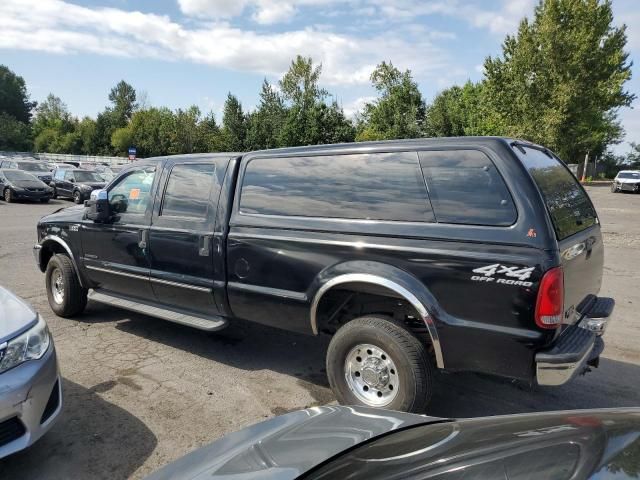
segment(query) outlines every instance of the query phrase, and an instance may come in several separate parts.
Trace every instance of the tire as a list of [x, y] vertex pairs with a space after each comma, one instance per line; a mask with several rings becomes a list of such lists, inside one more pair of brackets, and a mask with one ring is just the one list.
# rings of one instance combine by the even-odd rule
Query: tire
[[81, 204], [82, 202], [82, 195], [80, 191], [77, 190], [73, 192], [73, 202], [76, 204]]
[[57, 189], [55, 189], [55, 186], [53, 190], [52, 197], [53, 199], [57, 199], [58, 197], [57, 193]]
[[51, 257], [48, 263], [45, 275], [46, 286], [48, 299], [51, 309], [59, 316], [68, 318], [79, 314], [85, 309], [87, 302], [87, 290], [82, 287], [77, 276], [70, 258], [62, 254], [56, 254]]
[[408, 412], [423, 413], [431, 397], [433, 388], [433, 364], [424, 344], [420, 341], [400, 323], [386, 317], [374, 316], [366, 316], [352, 320], [340, 328], [333, 337], [329, 345], [326, 361], [326, 366], [329, 383], [339, 402], [344, 405], [360, 405]]
[[13, 193], [10, 188], [5, 188], [3, 195], [4, 200], [8, 203], [12, 203], [14, 200]]
[[617, 193], [617, 189], [615, 183], [612, 183], [611, 188], [611, 192], [613, 193]]
[[43, 198], [39, 200], [41, 201], [39, 202], [43, 203], [47, 203], [51, 200], [48, 198]]

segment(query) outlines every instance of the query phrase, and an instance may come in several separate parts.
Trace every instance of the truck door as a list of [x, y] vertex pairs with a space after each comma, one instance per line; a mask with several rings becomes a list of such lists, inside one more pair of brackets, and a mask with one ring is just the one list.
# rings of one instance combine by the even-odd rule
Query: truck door
[[82, 224], [83, 261], [90, 279], [98, 285], [100, 289], [141, 300], [155, 300], [149, 281], [148, 243], [147, 238], [153, 204], [152, 194], [156, 175], [156, 165], [151, 165], [130, 170], [108, 189], [108, 197], [113, 218], [109, 223], [95, 223], [86, 219]]
[[218, 258], [222, 253], [214, 239], [214, 226], [222, 182], [229, 158], [201, 157], [191, 160], [169, 160], [165, 167], [157, 193], [149, 236], [149, 248], [151, 268], [150, 278], [153, 291], [158, 302], [195, 313], [207, 315], [218, 315], [219, 309], [214, 298], [215, 279], [219, 277], [222, 262]]

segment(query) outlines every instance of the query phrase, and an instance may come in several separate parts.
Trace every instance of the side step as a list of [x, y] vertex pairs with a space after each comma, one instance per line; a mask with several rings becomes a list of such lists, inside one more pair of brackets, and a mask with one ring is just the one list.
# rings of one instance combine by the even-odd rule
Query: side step
[[112, 293], [106, 293], [102, 291], [90, 290], [88, 294], [88, 299], [94, 301], [158, 318], [180, 324], [206, 331], [214, 331], [219, 330], [227, 326], [228, 321], [222, 317], [216, 316], [203, 317], [199, 316], [179, 310], [167, 309], [118, 296]]

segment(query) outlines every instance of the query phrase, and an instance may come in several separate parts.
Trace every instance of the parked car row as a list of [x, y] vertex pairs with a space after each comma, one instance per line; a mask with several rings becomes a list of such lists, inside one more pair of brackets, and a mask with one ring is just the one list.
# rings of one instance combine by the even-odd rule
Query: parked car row
[[95, 170], [79, 167], [69, 164], [55, 164], [51, 170], [52, 165], [33, 159], [15, 158], [5, 159], [0, 160], [0, 194], [5, 201], [10, 202], [17, 200], [29, 200], [47, 202], [52, 198], [65, 197], [71, 199], [78, 205], [85, 201], [93, 190], [103, 188], [114, 176], [117, 170], [104, 165], [93, 165]]

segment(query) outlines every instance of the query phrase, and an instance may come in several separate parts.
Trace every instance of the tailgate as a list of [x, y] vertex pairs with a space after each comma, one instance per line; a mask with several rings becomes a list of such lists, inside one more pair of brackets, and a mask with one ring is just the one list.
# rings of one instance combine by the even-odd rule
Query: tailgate
[[575, 312], [579, 305], [590, 294], [597, 295], [600, 289], [602, 278], [604, 255], [602, 236], [599, 223], [585, 230], [559, 242], [561, 261], [564, 271], [564, 288], [565, 296], [564, 300], [565, 318], [563, 322], [573, 324], [577, 319]]
[[547, 150], [536, 146], [518, 144], [514, 150], [538, 187], [555, 232], [564, 273], [564, 323], [573, 323], [577, 320], [575, 312], [579, 305], [590, 295], [597, 295], [601, 285], [604, 256], [601, 230], [595, 209], [588, 195], [568, 168], [556, 157]]

